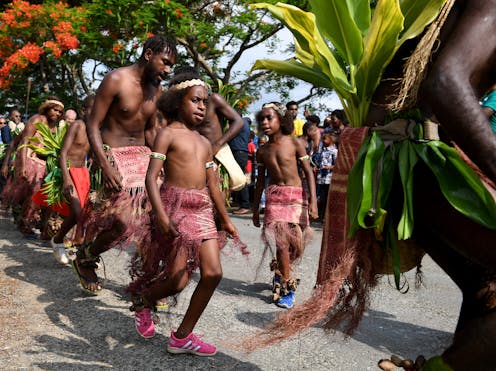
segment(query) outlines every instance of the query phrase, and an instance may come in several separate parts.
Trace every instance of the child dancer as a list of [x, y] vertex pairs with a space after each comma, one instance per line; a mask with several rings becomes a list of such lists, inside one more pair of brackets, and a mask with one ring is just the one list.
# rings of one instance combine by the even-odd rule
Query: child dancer
[[[259, 203], [265, 184], [265, 168], [268, 172], [269, 184], [266, 190], [266, 205], [262, 237], [267, 247], [273, 248], [273, 241], [275, 241], [276, 257], [271, 264], [271, 270], [275, 270], [273, 294], [276, 305], [285, 308], [291, 308], [294, 304], [294, 293], [298, 282], [291, 274], [292, 267], [296, 260], [301, 257], [305, 246], [305, 241], [310, 231], [309, 224], [309, 213], [313, 219], [318, 218], [314, 177], [304, 146], [298, 139], [290, 136], [293, 130], [293, 120], [290, 112], [280, 103], [269, 103], [264, 105], [262, 109], [256, 116], [260, 131], [269, 137], [269, 142], [258, 149], [257, 156], [258, 173], [253, 204], [253, 222], [256, 227], [260, 227], [259, 214]], [[307, 196], [298, 173], [298, 164], [302, 169], [308, 182], [309, 194], [309, 206]]]
[[[219, 253], [220, 241], [214, 220], [213, 205], [217, 210], [222, 230], [237, 238], [238, 232], [229, 219], [214, 171], [212, 147], [207, 139], [194, 130], [204, 120], [209, 96], [205, 82], [193, 74], [185, 73], [172, 78], [168, 91], [159, 99], [157, 106], [167, 120], [169, 124], [157, 134], [146, 178], [146, 185], [154, 216], [154, 228], [151, 234], [151, 241], [142, 244], [143, 248], [135, 257], [131, 269], [133, 280], [128, 289], [134, 297], [135, 323], [139, 333], [146, 338], [154, 336], [154, 326], [151, 316], [154, 304], [159, 299], [180, 293], [186, 286], [194, 269], [200, 268], [201, 278], [193, 294], [187, 311], [178, 329], [170, 334], [167, 349], [169, 353], [189, 353], [202, 356], [210, 356], [216, 354], [216, 347], [203, 341], [192, 332], [222, 277], [222, 271]], [[160, 191], [156, 181], [163, 166], [166, 176]]]
[[327, 199], [331, 181], [333, 169], [337, 159], [338, 150], [336, 144], [337, 140], [337, 136], [334, 132], [326, 131], [322, 137], [322, 147], [318, 156], [318, 169], [317, 182], [319, 186], [318, 195], [319, 203], [318, 207], [319, 215], [319, 220], [323, 222], [327, 203]]

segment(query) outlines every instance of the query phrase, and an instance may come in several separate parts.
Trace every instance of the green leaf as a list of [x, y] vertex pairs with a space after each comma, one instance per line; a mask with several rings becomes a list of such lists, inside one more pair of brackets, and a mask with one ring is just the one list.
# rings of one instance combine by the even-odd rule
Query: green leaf
[[[372, 97], [376, 89], [379, 84], [384, 70], [396, 52], [398, 35], [403, 30], [403, 17], [397, 0], [381, 0], [375, 9], [370, 28], [365, 39], [365, 46], [363, 56], [354, 76], [359, 102], [359, 117], [364, 120], [368, 112]], [[353, 126], [359, 126], [364, 124], [364, 122], [354, 122]]]
[[374, 192], [379, 192], [379, 190], [374, 187], [375, 170], [376, 170], [379, 159], [383, 156], [385, 149], [384, 143], [378, 134], [374, 132], [371, 137], [365, 158], [362, 177], [362, 187], [363, 191], [361, 205], [358, 214], [358, 223], [363, 228], [375, 227], [375, 225], [367, 225], [365, 221], [370, 209], [375, 208], [378, 206], [373, 204], [374, 196]]
[[[357, 65], [363, 53], [363, 45], [362, 34], [353, 17], [357, 13], [355, 7], [349, 4], [356, 4], [363, 7], [364, 1], [351, 2], [340, 0], [329, 0], [325, 1], [319, 0], [310, 0], [313, 14], [315, 14], [318, 27], [324, 36], [328, 38], [332, 44], [346, 60], [349, 65]], [[358, 12], [362, 16], [358, 19], [363, 23], [367, 13], [361, 14]], [[367, 0], [366, 8], [370, 9]]]
[[411, 237], [413, 233], [414, 224], [413, 191], [413, 171], [418, 159], [414, 146], [408, 139], [396, 144], [399, 145], [398, 158], [398, 166], [403, 189], [403, 207], [400, 220], [397, 227], [398, 239], [407, 239]]
[[400, 45], [407, 40], [415, 37], [422, 33], [426, 25], [432, 22], [437, 16], [442, 6], [447, 0], [402, 0], [400, 5], [402, 14], [404, 15], [404, 30], [400, 36], [399, 45]]
[[350, 227], [348, 234], [349, 238], [353, 236], [359, 228], [358, 215], [360, 210], [363, 193], [362, 177], [367, 150], [372, 137], [365, 138], [364, 142], [360, 148], [355, 162], [348, 175], [348, 180], [346, 196], [347, 198], [347, 211]]
[[[456, 210], [465, 215], [474, 221], [490, 229], [496, 229], [496, 204], [492, 196], [484, 186], [478, 176], [461, 158], [457, 151], [453, 148], [440, 141], [431, 141], [424, 144], [416, 144], [415, 147], [417, 153], [431, 170], [436, 178], [443, 194], [448, 201]], [[438, 154], [442, 153], [444, 160]]]
[[316, 71], [293, 59], [285, 61], [269, 60], [257, 60], [251, 70], [260, 69], [269, 69], [277, 73], [284, 75], [290, 74], [293, 76], [317, 86], [332, 88], [332, 86], [328, 78], [320, 72]]
[[[344, 97], [355, 91], [354, 87], [351, 86], [346, 73], [338, 62], [327, 44], [323, 38], [317, 26], [314, 13], [306, 12], [296, 7], [290, 5], [279, 3], [275, 5], [264, 3], [252, 4], [252, 8], [264, 8], [269, 10], [273, 16], [280, 20], [293, 34], [300, 55], [295, 56], [298, 60], [301, 55], [300, 61], [317, 73], [319, 70], [323, 74], [322, 81], [327, 78], [331, 82], [319, 86], [326, 87], [331, 86]], [[309, 66], [310, 55], [313, 55], [314, 62]], [[296, 77], [290, 69], [286, 74]]]

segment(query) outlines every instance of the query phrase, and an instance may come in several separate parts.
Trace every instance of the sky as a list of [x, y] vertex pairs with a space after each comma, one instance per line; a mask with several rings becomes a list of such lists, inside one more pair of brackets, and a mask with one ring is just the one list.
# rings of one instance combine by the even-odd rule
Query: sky
[[[236, 66], [237, 70], [245, 71], [251, 69], [254, 63], [258, 59], [270, 59], [283, 60], [293, 56], [292, 55], [281, 53], [276, 56], [266, 54], [266, 45], [263, 44], [246, 52]], [[328, 112], [314, 112], [323, 120], [325, 116], [333, 110], [342, 108], [341, 102], [335, 93], [333, 92], [329, 95], [318, 100], [318, 102], [328, 107]], [[248, 108], [249, 116], [253, 117], [256, 112], [261, 109], [262, 103], [279, 100], [278, 94], [271, 93], [266, 91], [262, 93], [262, 99], [253, 102]], [[302, 81], [301, 84], [290, 93], [291, 99], [297, 101], [307, 95], [311, 85]], [[287, 45], [293, 42], [293, 37], [290, 31], [284, 28], [277, 33], [282, 45]], [[304, 107], [299, 107], [299, 117], [303, 117], [303, 113]]]
[[[250, 70], [257, 59], [275, 59], [279, 60], [287, 59], [293, 55], [280, 53], [276, 56], [267, 54], [267, 46], [262, 44], [245, 52], [235, 66], [235, 70], [243, 72]], [[327, 111], [317, 111], [312, 113], [318, 115], [322, 121], [332, 110], [342, 108], [341, 102], [335, 93], [333, 92], [327, 96], [323, 97], [315, 102], [325, 105], [328, 109]], [[260, 110], [262, 105], [267, 102], [278, 101], [280, 97], [276, 94], [267, 91], [263, 91], [261, 99], [250, 104], [247, 115], [253, 119], [256, 112]], [[307, 95], [311, 85], [302, 81], [294, 90], [290, 92], [290, 100], [297, 101]], [[293, 42], [293, 37], [290, 31], [284, 28], [277, 33], [280, 40], [281, 45], [287, 45]], [[93, 67], [91, 60], [83, 67], [88, 75]], [[299, 107], [298, 117], [303, 118], [303, 113], [304, 107]], [[100, 81], [95, 81], [91, 88], [97, 89]]]

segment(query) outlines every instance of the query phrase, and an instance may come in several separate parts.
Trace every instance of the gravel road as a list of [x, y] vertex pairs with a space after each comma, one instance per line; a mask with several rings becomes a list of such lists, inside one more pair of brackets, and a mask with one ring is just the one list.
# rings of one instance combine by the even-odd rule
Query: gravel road
[[[25, 239], [15, 228], [10, 217], [4, 213], [0, 217], [0, 308], [3, 315], [0, 321], [0, 363], [3, 370], [213, 370], [377, 370], [377, 361], [394, 353], [410, 358], [422, 353], [427, 357], [438, 354], [450, 344], [461, 304], [461, 294], [449, 278], [428, 257], [424, 258], [425, 287], [418, 290], [413, 289], [413, 271], [406, 275], [412, 287], [407, 294], [398, 293], [388, 282], [387, 276], [382, 278], [379, 287], [372, 293], [372, 305], [354, 336], [346, 339], [339, 331], [333, 334], [314, 327], [278, 345], [265, 348], [248, 354], [240, 351], [229, 344], [242, 343], [244, 338], [263, 326], [277, 313], [283, 310], [270, 303], [270, 274], [265, 263], [259, 275], [255, 278], [255, 270], [261, 258], [260, 230], [252, 226], [250, 216], [232, 217], [233, 221], [252, 252], [248, 260], [233, 250], [223, 257], [224, 277], [195, 330], [219, 347], [219, 353], [214, 357], [196, 357], [188, 355], [169, 355], [166, 350], [167, 337], [180, 321], [198, 277], [197, 275], [180, 297], [177, 306], [162, 314], [157, 336], [145, 341], [135, 331], [132, 317], [124, 291], [128, 278], [127, 272], [128, 252], [110, 251], [104, 255], [108, 280], [102, 293], [97, 296], [87, 296], [80, 289], [72, 269], [56, 263], [47, 242]], [[322, 231], [317, 224], [312, 245], [308, 247], [298, 270], [302, 282], [297, 293], [297, 303], [309, 296], [316, 272]]]

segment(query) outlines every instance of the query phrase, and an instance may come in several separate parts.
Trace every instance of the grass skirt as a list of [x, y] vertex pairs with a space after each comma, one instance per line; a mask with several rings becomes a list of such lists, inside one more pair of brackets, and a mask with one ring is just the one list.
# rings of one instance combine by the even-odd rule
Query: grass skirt
[[94, 200], [86, 203], [78, 224], [78, 234], [82, 233], [86, 242], [92, 241], [98, 234], [115, 228], [117, 223], [124, 223], [123, 230], [119, 237], [110, 243], [109, 248], [114, 247], [120, 243], [123, 249], [133, 242], [141, 241], [145, 238], [146, 230], [143, 226], [148, 224], [151, 207], [146, 193], [145, 180], [149, 162], [150, 148], [143, 146], [124, 147], [112, 148], [106, 147], [107, 158], [120, 174], [123, 187], [120, 192], [114, 193], [102, 188], [97, 194]]
[[152, 219], [148, 227], [150, 231], [148, 240], [140, 246], [140, 250], [135, 253], [130, 270], [133, 281], [128, 287], [128, 291], [135, 295], [141, 295], [155, 283], [166, 278], [169, 273], [168, 269], [179, 253], [187, 253], [187, 271], [190, 277], [195, 269], [199, 267], [199, 251], [203, 241], [210, 239], [218, 239], [220, 249], [224, 248], [226, 241], [225, 233], [217, 231], [214, 219], [214, 213], [213, 204], [207, 188], [201, 189], [187, 189], [168, 185], [164, 183], [161, 188], [160, 193], [164, 209], [179, 233], [178, 237], [173, 240], [168, 240]]

